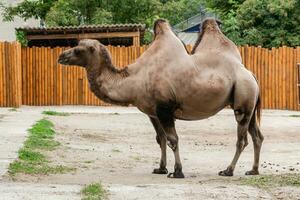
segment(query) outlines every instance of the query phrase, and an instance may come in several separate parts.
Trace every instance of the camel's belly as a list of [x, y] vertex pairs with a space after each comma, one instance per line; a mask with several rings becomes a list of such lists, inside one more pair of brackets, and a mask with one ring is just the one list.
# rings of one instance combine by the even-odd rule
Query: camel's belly
[[199, 110], [191, 108], [180, 108], [176, 110], [175, 109], [174, 116], [176, 119], [187, 120], [199, 120], [208, 118], [216, 114], [226, 106], [221, 106], [223, 107], [212, 109], [213, 110], [202, 111], [204, 110]]

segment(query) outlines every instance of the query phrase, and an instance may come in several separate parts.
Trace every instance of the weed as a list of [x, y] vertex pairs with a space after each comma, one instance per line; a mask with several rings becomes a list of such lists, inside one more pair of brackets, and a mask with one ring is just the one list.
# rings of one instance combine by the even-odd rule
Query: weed
[[82, 196], [82, 200], [101, 200], [105, 198], [106, 194], [106, 193], [101, 184], [97, 183], [93, 183], [84, 187], [81, 191]]
[[254, 176], [247, 178], [241, 180], [241, 183], [246, 185], [250, 185], [262, 188], [276, 187], [281, 186], [293, 186], [300, 187], [300, 174], [283, 174], [281, 175], [272, 175], [258, 176]]
[[43, 111], [42, 114], [54, 116], [68, 116], [71, 114], [69, 113], [64, 112], [50, 111]]
[[60, 144], [56, 141], [54, 139], [55, 132], [53, 128], [53, 124], [49, 121], [45, 119], [42, 119], [32, 126], [32, 128], [28, 130], [29, 136], [25, 142], [23, 148], [18, 151], [19, 159], [10, 164], [9, 169], [9, 175], [15, 175], [16, 173], [35, 174], [49, 174], [64, 173], [75, 169], [71, 168], [59, 165], [60, 166], [50, 166], [49, 162], [40, 150], [46, 151], [53, 150]]

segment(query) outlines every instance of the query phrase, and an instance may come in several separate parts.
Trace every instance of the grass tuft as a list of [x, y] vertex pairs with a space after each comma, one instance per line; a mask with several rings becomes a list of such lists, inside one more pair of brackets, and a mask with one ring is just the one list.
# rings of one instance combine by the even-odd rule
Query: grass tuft
[[116, 153], [120, 153], [121, 151], [118, 149], [112, 149], [112, 152]]
[[63, 166], [50, 166], [48, 161], [41, 151], [41, 150], [46, 151], [54, 150], [60, 143], [54, 140], [55, 132], [53, 128], [53, 124], [49, 121], [45, 119], [42, 119], [32, 126], [32, 128], [28, 130], [29, 132], [29, 136], [25, 142], [23, 148], [19, 150], [18, 154], [19, 159], [10, 164], [9, 169], [9, 175], [15, 175], [16, 173], [35, 174], [51, 174], [64, 173], [75, 169]]
[[241, 180], [241, 183], [245, 185], [249, 185], [261, 188], [278, 187], [287, 186], [291, 186], [300, 187], [300, 174], [283, 174], [281, 175], [272, 175], [258, 176], [254, 176], [247, 178]]
[[300, 117], [300, 115], [288, 115], [291, 117]]
[[33, 163], [42, 163], [46, 161], [45, 156], [42, 154], [38, 152], [35, 152], [31, 150], [24, 148], [20, 150], [19, 151], [19, 159], [25, 161], [27, 161]]
[[51, 174], [57, 174], [69, 172], [74, 170], [74, 169], [69, 167], [58, 165], [60, 166], [49, 166], [48, 164], [42, 163], [39, 164], [27, 162], [16, 161], [12, 163], [11, 163], [9, 167], [9, 172], [11, 175], [15, 175], [16, 173], [33, 174], [37, 175], [40, 174], [46, 175]]
[[54, 116], [68, 116], [71, 114], [69, 113], [64, 112], [50, 111], [43, 111], [42, 114]]
[[17, 108], [13, 107], [14, 108], [10, 108], [9, 111], [12, 112], [16, 112], [17, 110]]
[[81, 190], [82, 200], [103, 200], [105, 198], [106, 194], [106, 193], [101, 184], [97, 183], [93, 183], [86, 186]]

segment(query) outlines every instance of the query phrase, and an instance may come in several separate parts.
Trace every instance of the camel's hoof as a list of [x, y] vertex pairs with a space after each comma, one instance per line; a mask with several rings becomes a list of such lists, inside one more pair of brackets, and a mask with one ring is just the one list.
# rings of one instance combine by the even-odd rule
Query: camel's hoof
[[154, 169], [152, 173], [155, 174], [168, 174], [168, 172], [167, 168], [157, 168], [155, 169]]
[[257, 170], [251, 170], [249, 171], [248, 171], [244, 174], [247, 175], [259, 175], [259, 171]]
[[180, 172], [169, 173], [167, 177], [170, 178], [185, 178], [184, 174], [180, 171]]
[[233, 176], [233, 171], [231, 170], [226, 169], [226, 170], [221, 171], [217, 174], [220, 176]]

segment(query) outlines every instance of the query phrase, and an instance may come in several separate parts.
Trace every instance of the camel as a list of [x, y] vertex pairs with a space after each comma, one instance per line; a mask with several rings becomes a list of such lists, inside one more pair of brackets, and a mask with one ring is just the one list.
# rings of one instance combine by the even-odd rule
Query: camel
[[[106, 47], [97, 41], [88, 39], [81, 40], [77, 46], [63, 52], [58, 59], [59, 63], [65, 65], [78, 65], [86, 69], [91, 91], [100, 99], [109, 103], [121, 105], [133, 105], [148, 116], [157, 134], [156, 139], [161, 149], [161, 158], [159, 167], [152, 171], [156, 174], [167, 174], [171, 178], [184, 178], [179, 151], [179, 141], [175, 126], [175, 120], [201, 120], [214, 115], [230, 104], [233, 109], [238, 125], [238, 140], [236, 153], [232, 162], [227, 169], [218, 174], [224, 176], [232, 176], [236, 163], [241, 152], [246, 145], [244, 141], [248, 130], [252, 136], [255, 147], [255, 159], [253, 168], [245, 174], [252, 175], [258, 174], [259, 153], [261, 145], [263, 139], [258, 126], [256, 116], [259, 118], [260, 109], [259, 88], [255, 79], [249, 71], [244, 68], [241, 62], [229, 53], [224, 53], [218, 49], [209, 48], [208, 51], [202, 47], [205, 41], [205, 34], [193, 55], [189, 55], [184, 46], [171, 29], [169, 24], [164, 20], [160, 19], [155, 22], [154, 27], [155, 38], [148, 49], [133, 63], [123, 69], [117, 69], [112, 63], [110, 54]], [[166, 166], [166, 150], [167, 144], [173, 151], [175, 159], [174, 172], [168, 174]], [[210, 23], [215, 25], [215, 21]]]

